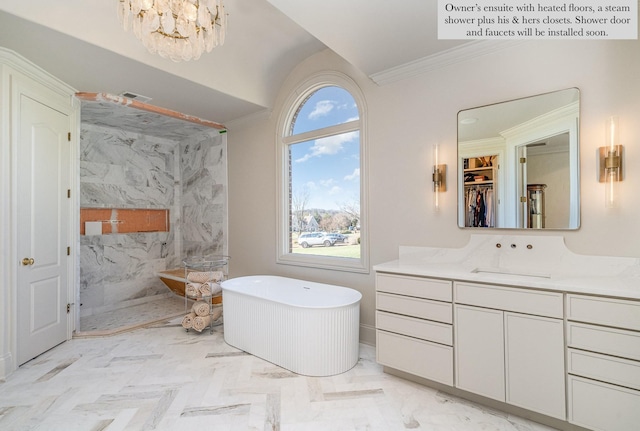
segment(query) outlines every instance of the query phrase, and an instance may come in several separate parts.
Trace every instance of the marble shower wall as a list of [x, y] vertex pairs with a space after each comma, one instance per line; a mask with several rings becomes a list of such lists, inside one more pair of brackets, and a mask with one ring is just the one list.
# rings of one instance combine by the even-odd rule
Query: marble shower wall
[[154, 232], [81, 236], [80, 249], [80, 288], [81, 316], [93, 314], [103, 309], [117, 308], [127, 301], [168, 292], [167, 288], [155, 275], [156, 271], [163, 270], [179, 261], [180, 249], [175, 240], [179, 225], [180, 207], [178, 203], [180, 192], [179, 169], [176, 154], [179, 143], [169, 140], [116, 129], [83, 123], [81, 128], [80, 175], [80, 206], [98, 208], [149, 208], [170, 210], [170, 232]]
[[166, 134], [170, 139], [127, 131], [117, 128], [83, 122], [81, 132], [80, 171], [80, 206], [96, 208], [149, 208], [170, 210], [170, 231], [87, 236], [81, 235], [80, 246], [80, 289], [81, 317], [105, 310], [116, 309], [153, 296], [170, 292], [155, 274], [161, 270], [179, 267], [186, 256], [227, 253], [227, 167], [226, 134], [221, 134], [216, 130], [194, 131], [178, 140], [176, 133]]
[[220, 134], [216, 132], [212, 134], [201, 134], [183, 140], [180, 146], [181, 151], [182, 193], [181, 199], [182, 211], [182, 250], [185, 257], [191, 256], [216, 254], [221, 255], [227, 254], [227, 161], [226, 134]]

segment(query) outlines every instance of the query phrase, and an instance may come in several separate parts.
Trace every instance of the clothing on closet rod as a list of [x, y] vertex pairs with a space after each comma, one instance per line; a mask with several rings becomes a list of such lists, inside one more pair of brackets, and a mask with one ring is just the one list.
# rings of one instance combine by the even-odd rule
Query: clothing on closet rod
[[494, 204], [493, 187], [490, 185], [478, 185], [465, 188], [466, 216], [465, 226], [472, 227], [495, 227], [495, 217]]

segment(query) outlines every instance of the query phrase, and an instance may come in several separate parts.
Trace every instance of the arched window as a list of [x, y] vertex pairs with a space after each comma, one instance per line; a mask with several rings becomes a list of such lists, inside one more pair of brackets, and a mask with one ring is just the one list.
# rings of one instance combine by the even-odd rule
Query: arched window
[[303, 84], [294, 92], [285, 105], [281, 116], [278, 140], [279, 180], [278, 262], [283, 263], [353, 271], [368, 272], [368, 264], [366, 218], [366, 167], [364, 153], [364, 102], [359, 89], [350, 79], [343, 75], [333, 73], [315, 76]]

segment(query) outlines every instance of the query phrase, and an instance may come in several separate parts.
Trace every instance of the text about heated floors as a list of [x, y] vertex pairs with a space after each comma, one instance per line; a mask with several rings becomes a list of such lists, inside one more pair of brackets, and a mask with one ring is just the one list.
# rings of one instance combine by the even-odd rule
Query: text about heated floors
[[438, 39], [638, 39], [638, 0], [576, 0], [569, 2], [553, 0], [503, 2], [488, 0], [438, 0]]

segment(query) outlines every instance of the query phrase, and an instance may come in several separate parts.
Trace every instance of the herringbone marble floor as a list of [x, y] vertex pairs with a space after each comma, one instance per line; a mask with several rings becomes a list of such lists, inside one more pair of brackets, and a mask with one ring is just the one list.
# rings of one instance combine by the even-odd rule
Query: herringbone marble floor
[[384, 373], [375, 360], [375, 348], [361, 344], [359, 363], [348, 372], [332, 377], [313, 378], [297, 375], [231, 347], [224, 342], [222, 326], [216, 327], [213, 334], [183, 331], [179, 318], [167, 322], [108, 337], [74, 339], [60, 345], [25, 364], [0, 384], [0, 430], [87, 431], [146, 430], [331, 430], [456, 430], [541, 431], [549, 428], [465, 401]]

